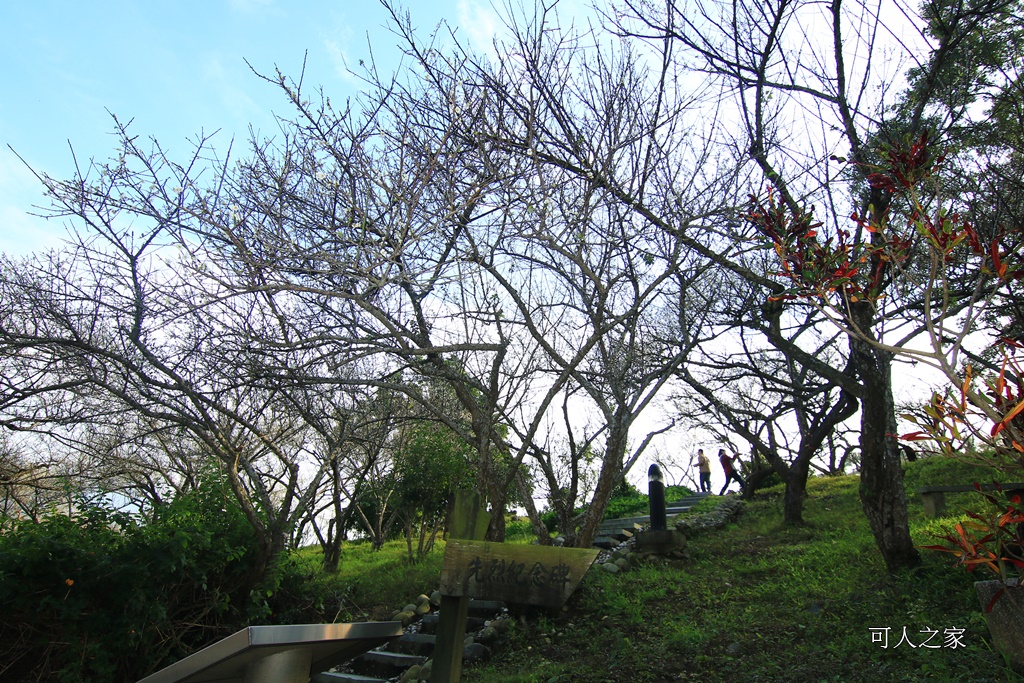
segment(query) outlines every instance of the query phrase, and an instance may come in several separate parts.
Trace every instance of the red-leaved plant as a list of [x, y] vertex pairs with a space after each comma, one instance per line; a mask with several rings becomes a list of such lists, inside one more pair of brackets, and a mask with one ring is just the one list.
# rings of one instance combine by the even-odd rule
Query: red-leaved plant
[[[979, 568], [989, 571], [1006, 584], [1009, 578], [1008, 568], [1024, 569], [1024, 507], [1021, 502], [1021, 495], [1016, 493], [1011, 495], [996, 484], [994, 493], [983, 492], [979, 484], [974, 485], [987, 503], [986, 510], [982, 512], [967, 511], [970, 521], [955, 524], [953, 533], [936, 536], [940, 540], [946, 541], [944, 545], [925, 545], [921, 548], [954, 554], [956, 558], [956, 564], [965, 567], [970, 573]], [[986, 608], [987, 613], [1005, 592], [1005, 587], [997, 592]]]
[[[859, 165], [869, 186], [887, 197], [881, 206], [869, 206], [866, 214], [852, 213], [848, 228], [829, 234], [825, 223], [814, 218], [812, 210], [774, 196], [752, 197], [747, 220], [771, 241], [778, 259], [778, 276], [788, 286], [772, 299], [815, 305], [849, 334], [893, 354], [908, 357], [939, 370], [949, 382], [945, 391], [935, 393], [921, 416], [903, 415], [918, 428], [900, 438], [910, 441], [930, 440], [946, 455], [991, 467], [1014, 482], [1024, 478], [1024, 310], [1016, 301], [1015, 283], [1024, 280], [1024, 225], [978, 228], [967, 216], [942, 200], [941, 173], [945, 155], [932, 151], [933, 143], [926, 133], [904, 147], [887, 149], [879, 166]], [[1006, 582], [1010, 568], [1023, 569], [1024, 523], [1020, 496], [1003, 492], [985, 493], [977, 486], [987, 508], [939, 539], [947, 544], [922, 547], [952, 553], [969, 572], [981, 566]], [[861, 333], [851, 314], [852, 306], [866, 303], [877, 310], [885, 306], [892, 293], [911, 297], [902, 303], [922, 316], [927, 349], [885, 345], [884, 341]], [[992, 313], [1003, 322], [1015, 317], [993, 344], [1002, 361], [993, 363], [964, 350], [968, 335], [990, 323]]]

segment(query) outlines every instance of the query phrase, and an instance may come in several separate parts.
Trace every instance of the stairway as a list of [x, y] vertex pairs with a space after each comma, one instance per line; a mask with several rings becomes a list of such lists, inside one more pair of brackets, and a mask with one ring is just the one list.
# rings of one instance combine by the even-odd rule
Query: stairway
[[[611, 549], [628, 540], [650, 523], [650, 516], [643, 516], [605, 520], [601, 524], [593, 544], [596, 548]], [[689, 510], [697, 503], [711, 494], [704, 492], [689, 495], [666, 505], [666, 514], [668, 518]]]
[[[398, 678], [414, 666], [422, 666], [433, 655], [439, 618], [438, 613], [424, 615], [421, 620], [407, 627], [403, 636], [377, 649], [363, 654], [342, 666], [341, 670], [318, 673], [310, 678], [310, 683], [381, 683]], [[482, 600], [470, 600], [466, 629], [467, 638], [484, 628], [486, 622], [500, 616], [505, 608], [504, 603]], [[408, 680], [418, 680], [417, 676]]]

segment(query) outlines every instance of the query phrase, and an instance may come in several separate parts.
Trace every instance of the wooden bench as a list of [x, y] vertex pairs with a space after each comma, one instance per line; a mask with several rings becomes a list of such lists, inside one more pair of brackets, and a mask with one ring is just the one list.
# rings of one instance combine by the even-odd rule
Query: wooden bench
[[[975, 484], [970, 485], [949, 485], [927, 486], [918, 488], [917, 492], [922, 498], [926, 514], [933, 517], [941, 517], [945, 511], [945, 493], [971, 492], [976, 490]], [[1003, 490], [1024, 494], [1024, 482], [998, 484]], [[981, 485], [981, 489], [988, 491], [995, 490], [997, 484], [990, 483]]]

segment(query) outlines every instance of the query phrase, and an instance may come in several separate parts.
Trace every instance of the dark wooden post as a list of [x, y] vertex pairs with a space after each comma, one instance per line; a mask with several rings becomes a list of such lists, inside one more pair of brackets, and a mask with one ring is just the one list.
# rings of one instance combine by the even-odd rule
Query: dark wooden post
[[[455, 597], [442, 594], [437, 635], [435, 645], [431, 676], [431, 683], [456, 683], [460, 680], [465, 629], [468, 613], [469, 597]], [[478, 493], [467, 491], [460, 491], [456, 493], [450, 528], [449, 539], [483, 540], [492, 515], [483, 510]]]
[[663, 478], [660, 468], [657, 464], [652, 464], [649, 469], [649, 502], [651, 529], [653, 531], [663, 531], [667, 530], [667, 518], [665, 492]]

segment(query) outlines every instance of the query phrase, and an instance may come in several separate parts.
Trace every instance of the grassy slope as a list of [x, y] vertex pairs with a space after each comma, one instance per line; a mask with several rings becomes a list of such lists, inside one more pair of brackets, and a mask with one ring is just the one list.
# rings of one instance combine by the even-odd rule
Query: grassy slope
[[[855, 477], [811, 480], [806, 511], [807, 527], [792, 529], [781, 527], [781, 489], [771, 489], [747, 507], [742, 517], [719, 533], [705, 535], [689, 544], [693, 559], [681, 562], [650, 562], [623, 576], [591, 571], [563, 615], [522, 620], [486, 666], [466, 669], [464, 682], [737, 681], [985, 681], [1016, 680], [989, 649], [986, 628], [972, 588], [973, 577], [950, 569], [945, 555], [924, 551], [924, 568], [915, 575], [887, 578], [860, 508]], [[946, 628], [965, 628], [965, 649], [894, 647], [905, 625], [915, 645], [922, 641], [921, 628], [938, 629], [937, 644]], [[964, 482], [959, 468], [932, 469], [926, 464], [912, 470], [907, 487], [911, 490], [922, 483]], [[927, 533], [939, 527], [926, 519], [915, 495], [909, 505], [916, 542], [932, 542]], [[870, 627], [891, 627], [889, 649], [871, 642]]]

